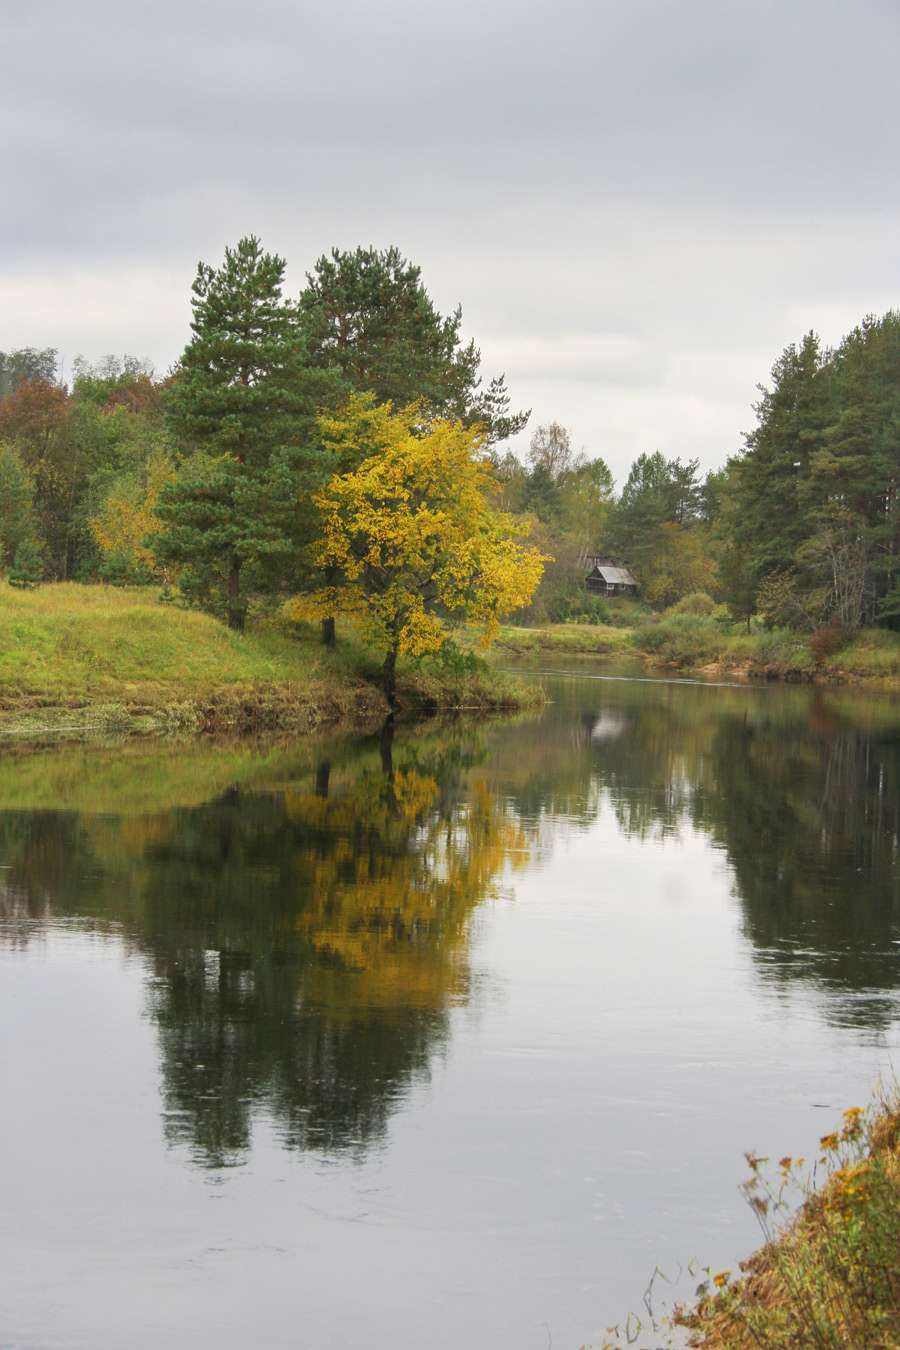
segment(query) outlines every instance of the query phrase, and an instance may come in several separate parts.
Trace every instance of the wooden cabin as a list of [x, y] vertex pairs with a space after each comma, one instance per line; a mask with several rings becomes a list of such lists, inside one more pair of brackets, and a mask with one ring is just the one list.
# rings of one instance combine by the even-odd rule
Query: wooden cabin
[[585, 560], [591, 569], [585, 580], [585, 588], [589, 594], [611, 598], [619, 596], [636, 596], [639, 588], [637, 580], [628, 567], [605, 558], [589, 558]]

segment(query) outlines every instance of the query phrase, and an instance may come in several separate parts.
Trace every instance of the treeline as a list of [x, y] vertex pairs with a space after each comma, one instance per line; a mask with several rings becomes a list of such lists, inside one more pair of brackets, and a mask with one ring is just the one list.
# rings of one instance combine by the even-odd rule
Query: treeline
[[569, 433], [557, 424], [536, 429], [526, 467], [510, 454], [497, 463], [507, 507], [534, 515], [542, 550], [555, 556], [527, 616], [538, 620], [604, 616], [608, 606], [584, 592], [584, 562], [589, 555], [607, 555], [627, 563], [641, 582], [642, 599], [655, 611], [695, 600], [698, 609], [724, 603], [733, 619], [810, 631], [824, 627], [836, 635], [874, 624], [897, 627], [900, 610], [900, 313], [890, 312], [881, 318], [869, 317], [834, 349], [823, 348], [815, 333], [788, 347], [773, 367], [771, 387], [761, 386], [754, 429], [745, 436], [745, 447], [720, 470], [700, 479], [697, 460], [666, 459], [660, 452], [639, 455], [618, 495], [606, 464], [573, 454]]
[[8, 390], [0, 403], [6, 509], [2, 560], [10, 580], [23, 584], [38, 578], [177, 583], [182, 595], [242, 629], [250, 606], [300, 595], [298, 613], [322, 619], [324, 640], [333, 642], [336, 613], [356, 614], [385, 654], [385, 689], [390, 700], [398, 652], [422, 653], [442, 645], [445, 620], [465, 617], [492, 631], [503, 614], [527, 601], [541, 574], [540, 554], [516, 541], [526, 530], [494, 506], [488, 447], [524, 427], [528, 414], [511, 412], [502, 376], [483, 384], [478, 349], [460, 338], [461, 312], [441, 317], [424, 289], [419, 271], [394, 249], [337, 251], [319, 259], [297, 301], [283, 296], [284, 262], [250, 237], [227, 251], [221, 268], [200, 264], [193, 288], [192, 336], [174, 372], [161, 382], [137, 362], [76, 363], [70, 388], [54, 382], [54, 353], [17, 351], [2, 358]]
[[900, 458], [900, 315], [867, 320], [832, 351], [811, 334], [784, 352], [755, 406], [756, 426], [723, 470], [700, 477], [698, 460], [667, 459], [660, 451], [639, 455], [619, 491], [605, 462], [577, 452], [559, 422], [536, 428], [525, 464], [502, 445], [527, 424], [528, 412], [512, 412], [503, 376], [483, 383], [476, 344], [462, 341], [460, 309], [445, 318], [434, 308], [417, 269], [394, 249], [335, 251], [319, 259], [296, 300], [283, 295], [284, 262], [250, 237], [227, 251], [222, 267], [200, 266], [194, 283], [192, 337], [175, 369], [163, 379], [135, 358], [75, 363], [64, 385], [53, 349], [0, 352], [0, 567], [14, 584], [67, 580], [162, 584], [241, 629], [249, 609], [301, 596], [298, 613], [322, 619], [325, 641], [333, 640], [334, 614], [347, 611], [368, 619], [386, 653], [434, 647], [447, 617], [474, 618], [490, 629], [503, 614], [517, 609], [525, 622], [605, 617], [607, 605], [584, 590], [587, 558], [604, 555], [631, 567], [649, 609], [659, 612], [699, 595], [698, 604], [726, 605], [734, 619], [808, 628], [895, 624], [900, 616], [900, 527], [895, 486]]
[[690, 594], [719, 592], [718, 567], [723, 545], [714, 527], [719, 511], [722, 473], [713, 473], [700, 480], [698, 460], [667, 459], [660, 452], [639, 455], [618, 495], [611, 472], [602, 458], [588, 459], [584, 452], [574, 453], [569, 432], [556, 422], [537, 428], [531, 438], [526, 467], [509, 451], [495, 462], [498, 491], [506, 509], [525, 515], [530, 520], [530, 536], [548, 557], [543, 580], [523, 618], [534, 621], [564, 621], [574, 617], [607, 618], [608, 605], [585, 592], [584, 581], [589, 558], [604, 555], [627, 564], [641, 584], [642, 598], [655, 609], [664, 609]]

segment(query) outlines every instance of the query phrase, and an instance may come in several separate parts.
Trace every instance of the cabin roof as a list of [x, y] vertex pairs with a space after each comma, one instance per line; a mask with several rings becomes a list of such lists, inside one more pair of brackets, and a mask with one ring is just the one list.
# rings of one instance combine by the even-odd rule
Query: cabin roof
[[608, 585], [620, 585], [637, 586], [637, 581], [628, 568], [605, 565], [598, 565], [594, 570]]

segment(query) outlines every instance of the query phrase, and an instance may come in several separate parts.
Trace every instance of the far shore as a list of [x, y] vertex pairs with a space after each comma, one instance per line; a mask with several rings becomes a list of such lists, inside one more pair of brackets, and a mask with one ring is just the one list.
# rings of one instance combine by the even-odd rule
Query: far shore
[[864, 630], [850, 635], [836, 634], [834, 639], [784, 630], [755, 629], [749, 633], [701, 616], [683, 615], [631, 625], [569, 623], [530, 627], [504, 626], [492, 650], [495, 662], [502, 655], [525, 659], [552, 655], [599, 658], [609, 662], [654, 671], [749, 680], [864, 687], [871, 690], [900, 691], [900, 634], [881, 630]]

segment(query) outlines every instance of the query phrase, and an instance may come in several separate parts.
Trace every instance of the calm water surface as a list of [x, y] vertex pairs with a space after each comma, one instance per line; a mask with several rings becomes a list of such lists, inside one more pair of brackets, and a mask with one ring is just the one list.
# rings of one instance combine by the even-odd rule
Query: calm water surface
[[8, 748], [0, 756], [0, 1345], [5, 1350], [181, 1350], [322, 1347], [577, 1350], [636, 1308], [657, 1264], [671, 1278], [692, 1259], [727, 1268], [759, 1242], [739, 1192], [746, 1150], [810, 1155], [847, 1105], [864, 1102], [900, 1059], [900, 707], [887, 699], [817, 691], [601, 678], [587, 666], [543, 678], [555, 702], [538, 718], [400, 730], [390, 738], [343, 744]]

